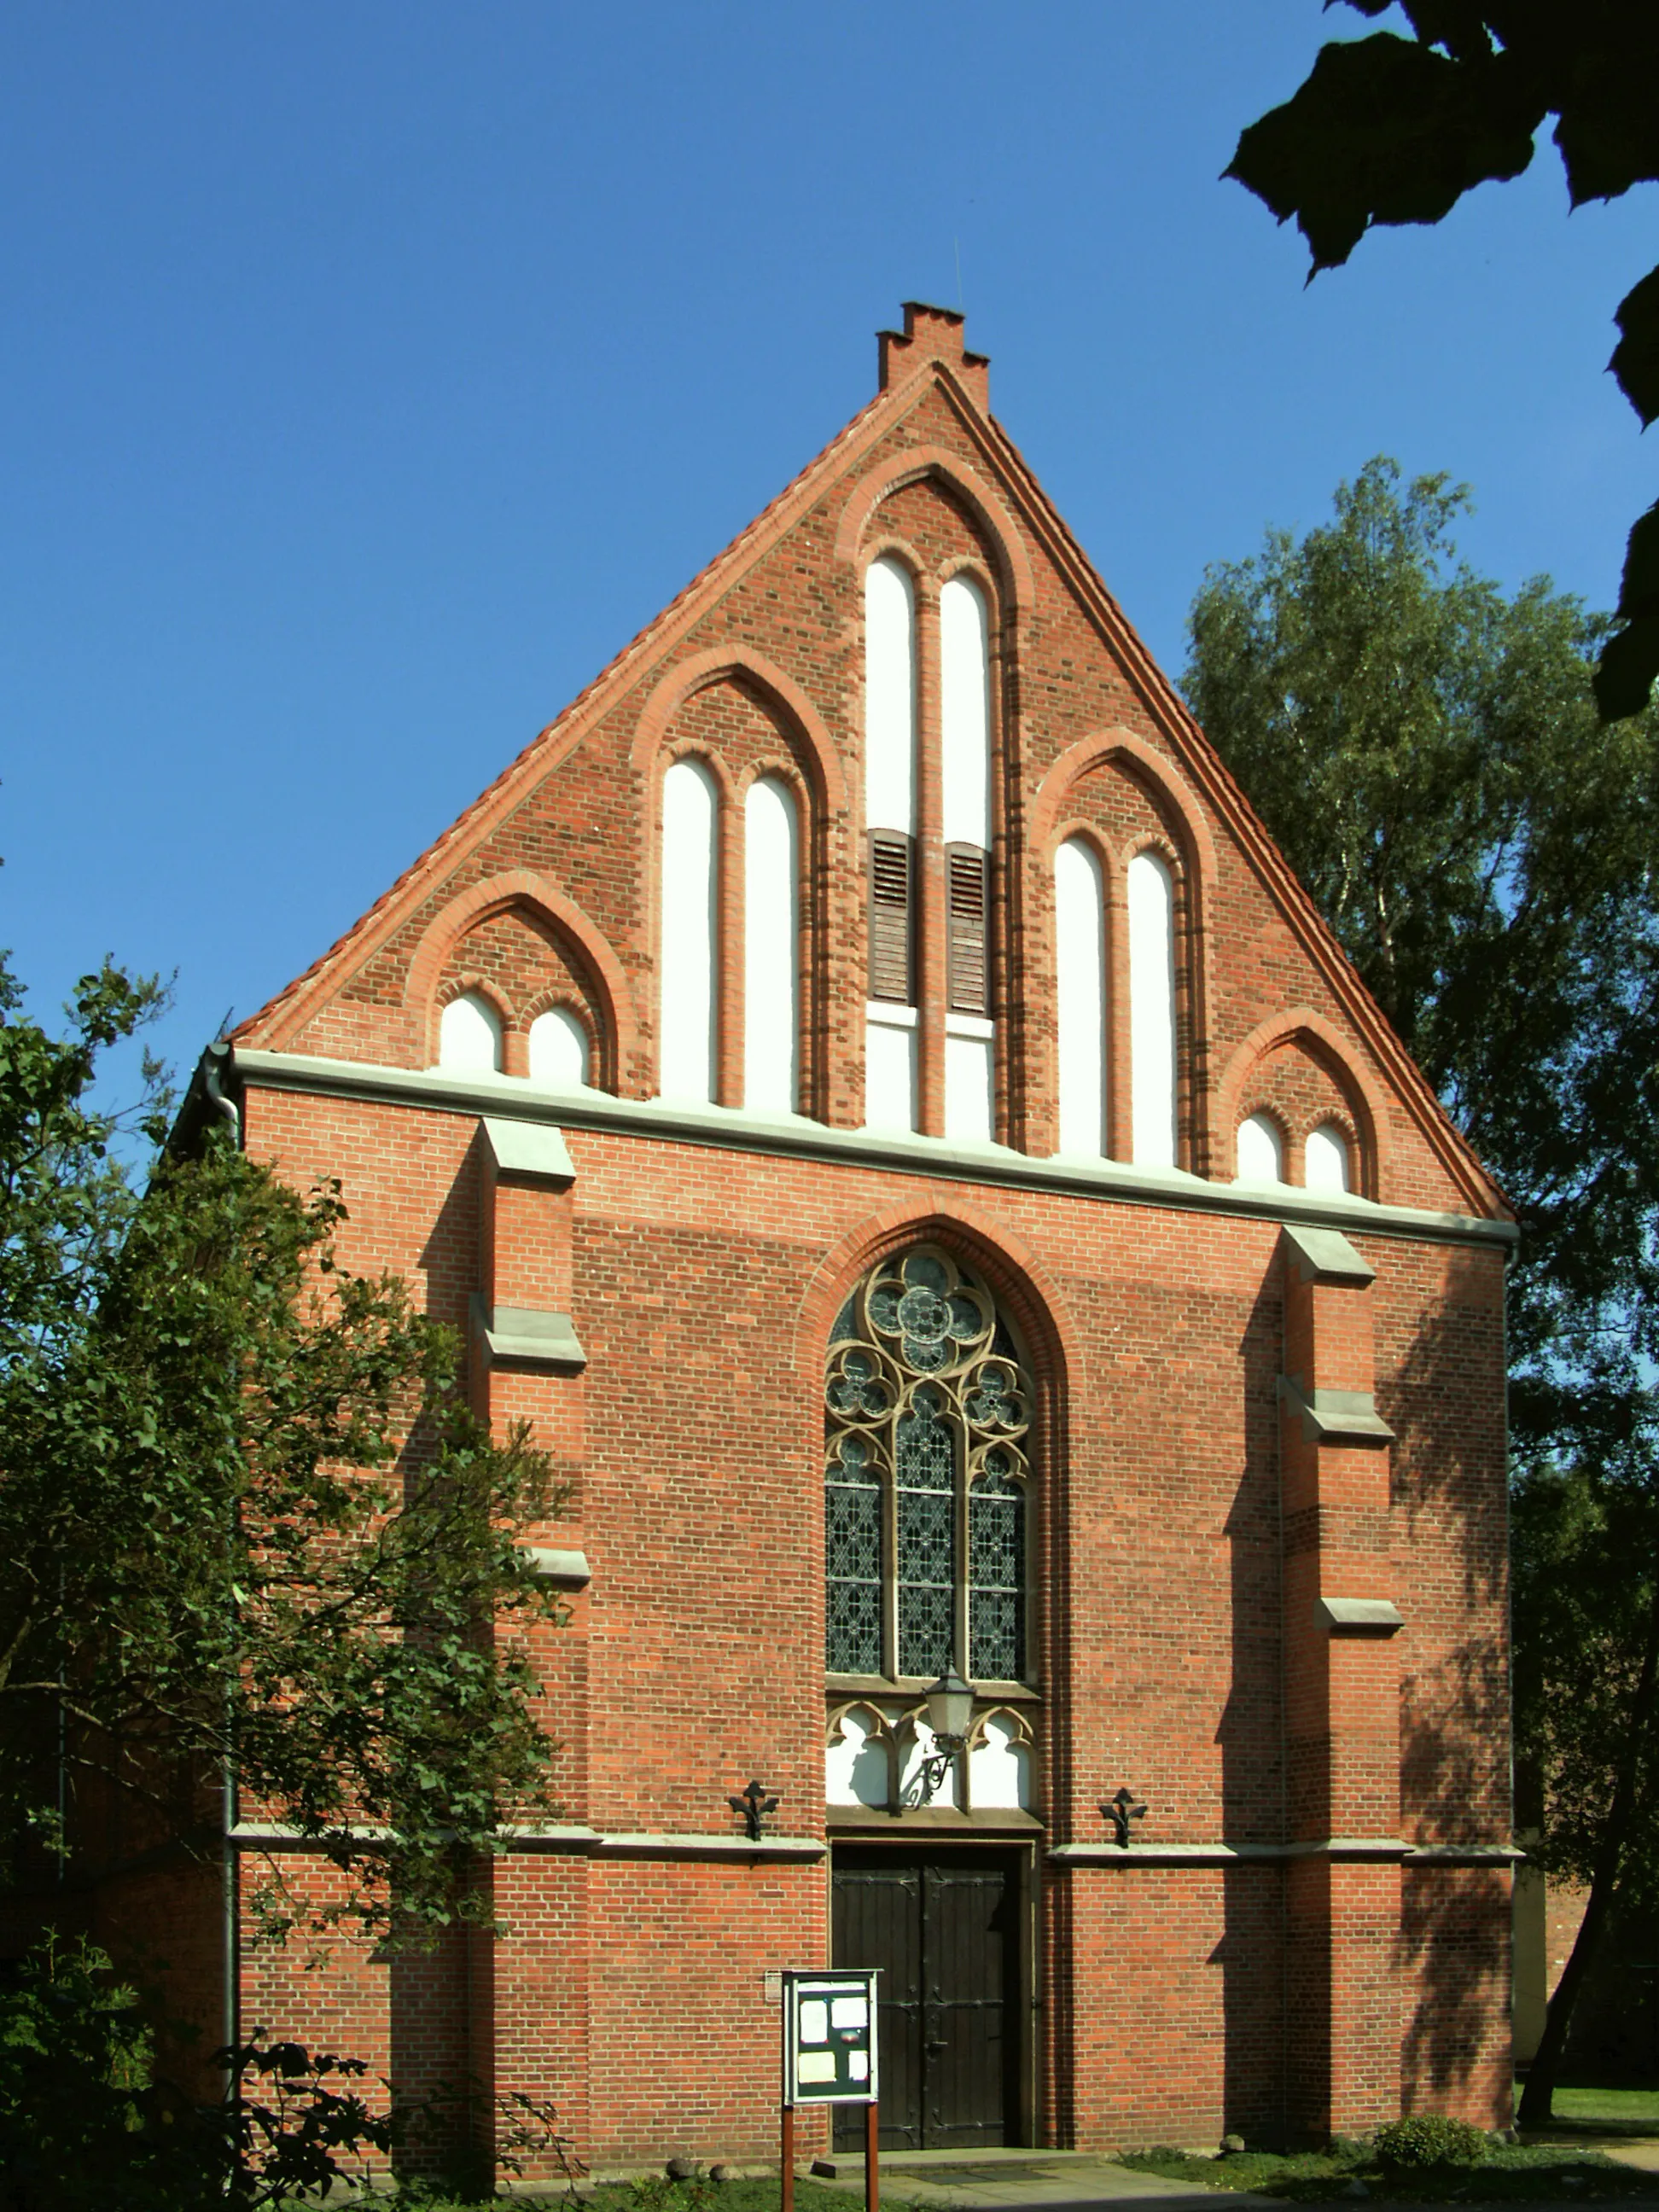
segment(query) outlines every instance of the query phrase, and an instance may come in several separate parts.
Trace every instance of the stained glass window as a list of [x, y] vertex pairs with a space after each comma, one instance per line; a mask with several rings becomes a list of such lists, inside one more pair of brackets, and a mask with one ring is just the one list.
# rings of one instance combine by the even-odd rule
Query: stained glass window
[[987, 1451], [969, 1493], [969, 1607], [970, 1679], [1019, 1680], [1025, 1666], [1025, 1504], [1023, 1484], [1013, 1478], [1013, 1455], [999, 1445]]
[[934, 1677], [953, 1662], [956, 1577], [956, 1438], [945, 1413], [945, 1394], [929, 1385], [915, 1391], [896, 1425], [896, 1565], [900, 1675]]
[[976, 1680], [1022, 1680], [1027, 1667], [1027, 1464], [1022, 1447], [1030, 1424], [1032, 1396], [1016, 1342], [985, 1286], [945, 1252], [925, 1244], [879, 1265], [848, 1302], [836, 1324], [825, 1374], [827, 1663], [830, 1672], [928, 1680], [954, 1664]]
[[882, 1486], [870, 1441], [853, 1432], [833, 1438], [826, 1474], [827, 1665], [832, 1672], [879, 1673], [882, 1656]]

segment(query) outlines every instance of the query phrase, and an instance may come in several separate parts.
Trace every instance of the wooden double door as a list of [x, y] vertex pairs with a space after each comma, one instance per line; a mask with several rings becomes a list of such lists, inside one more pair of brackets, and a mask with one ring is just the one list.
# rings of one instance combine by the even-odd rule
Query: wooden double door
[[[1021, 1853], [965, 1846], [903, 1850], [887, 1846], [836, 1846], [833, 1862], [832, 1953], [836, 1966], [878, 1968], [880, 2146], [884, 2149], [978, 2148], [1019, 2141], [1023, 1958]], [[836, 2109], [836, 2143], [850, 2150], [861, 2146], [862, 2112], [844, 2106]]]

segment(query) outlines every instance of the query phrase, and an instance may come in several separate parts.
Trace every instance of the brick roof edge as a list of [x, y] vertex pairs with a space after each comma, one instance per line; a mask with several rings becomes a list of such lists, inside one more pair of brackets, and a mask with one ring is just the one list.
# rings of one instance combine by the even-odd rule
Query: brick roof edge
[[[389, 934], [411, 888], [434, 872], [441, 860], [533, 769], [543, 775], [578, 741], [589, 719], [652, 642], [668, 643], [671, 629], [688, 626], [717, 581], [745, 550], [758, 554], [757, 535], [766, 530], [769, 544], [787, 526], [783, 511], [800, 502], [807, 485], [887, 401], [889, 394], [878, 393], [721, 550], [601, 668], [599, 672], [321, 955], [231, 1032], [232, 1042], [270, 1046], [273, 1041], [257, 1033], [278, 1024], [288, 1033], [303, 1021], [329, 972], [348, 951], [367, 937], [370, 951], [380, 934]], [[918, 394], [908, 386], [903, 396], [907, 409]], [[387, 924], [384, 933], [373, 929], [377, 921]]]
[[1056, 565], [1067, 577], [1201, 792], [1255, 867], [1307, 953], [1387, 1072], [1442, 1164], [1479, 1212], [1514, 1218], [1503, 1193], [1454, 1122], [1273, 840], [1248, 796], [1146, 646], [1012, 439], [994, 416], [980, 407], [943, 360], [878, 392], [600, 670], [325, 951], [232, 1032], [232, 1042], [279, 1049], [307, 1018], [338, 967], [355, 949], [366, 957], [389, 937], [447, 857], [506, 805], [520, 785], [555, 768], [652, 645], [665, 647], [698, 617], [736, 564], [769, 550], [837, 466], [845, 466], [895, 416], [907, 413], [935, 383], [994, 465]]

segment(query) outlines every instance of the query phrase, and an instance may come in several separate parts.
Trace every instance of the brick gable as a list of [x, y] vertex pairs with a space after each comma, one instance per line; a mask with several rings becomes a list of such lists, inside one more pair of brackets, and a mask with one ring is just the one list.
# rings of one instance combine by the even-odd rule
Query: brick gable
[[[836, 1884], [884, 1861], [927, 1884], [980, 1860], [1012, 1882], [1002, 2136], [1064, 2148], [1352, 2130], [1415, 2104], [1506, 2124], [1508, 1829], [1502, 1203], [988, 407], [988, 371], [952, 315], [915, 307], [883, 343], [881, 392], [313, 969], [240, 1030], [222, 1058], [249, 1148], [299, 1182], [339, 1175], [351, 1210], [342, 1259], [400, 1274], [464, 1341], [479, 1412], [531, 1422], [572, 1486], [567, 1514], [531, 1538], [580, 1561], [568, 1624], [535, 1640], [562, 1804], [550, 1829], [511, 1837], [490, 1877], [504, 1931], [416, 1962], [250, 1952], [230, 1965], [242, 2014], [356, 2050], [410, 2089], [465, 2075], [556, 2100], [583, 2154], [601, 2162], [771, 2154], [776, 2024], [764, 1977], [835, 1957]], [[1020, 1447], [1030, 1662], [1021, 1681], [978, 1686], [975, 1727], [1004, 1723], [1019, 1800], [968, 1801], [850, 1802], [825, 1779], [848, 1712], [900, 1764], [921, 1741], [921, 1682], [825, 1672], [825, 1369], [838, 1316], [873, 1270], [925, 1247], [981, 1283], [1031, 1401]], [[1055, 851], [1077, 837], [1098, 863], [1109, 1004], [1124, 1000], [1126, 881], [1150, 854], [1170, 887], [1178, 1167], [1138, 1167], [1126, 1152], [1127, 1033], [1110, 1030], [1111, 1158], [1058, 1157]], [[866, 1128], [864, 569], [885, 555], [911, 577], [917, 623], [920, 1127]], [[990, 609], [990, 973], [999, 1143], [944, 1138], [937, 1044], [946, 1037], [937, 607], [957, 577]], [[724, 857], [710, 906], [725, 1012], [713, 1102], [657, 1098], [663, 775], [680, 758], [702, 764]], [[799, 824], [799, 1113], [744, 1109], [744, 805], [758, 776], [787, 791]], [[552, 1006], [574, 1010], [599, 1042], [592, 1089], [554, 1093], [527, 1080], [528, 1024]], [[442, 1005], [467, 988], [489, 999], [507, 1033], [501, 1073], [434, 1067]], [[1237, 1124], [1260, 1112], [1282, 1133], [1287, 1181], [1235, 1185]], [[1341, 1132], [1356, 1187], [1335, 1194], [1301, 1188], [1303, 1146], [1316, 1126]], [[781, 1802], [767, 1838], [743, 1838], [726, 1802], [753, 1777]], [[1123, 1786], [1148, 1808], [1127, 1849], [1102, 1814]]]

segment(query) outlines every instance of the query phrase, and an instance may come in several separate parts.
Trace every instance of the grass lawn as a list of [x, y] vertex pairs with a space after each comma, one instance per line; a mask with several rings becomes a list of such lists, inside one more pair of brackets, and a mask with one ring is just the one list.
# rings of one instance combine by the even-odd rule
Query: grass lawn
[[1286, 2154], [1247, 2151], [1211, 2160], [1161, 2148], [1125, 2155], [1125, 2166], [1208, 2189], [1253, 2191], [1298, 2201], [1324, 2203], [1358, 2192], [1354, 2183], [1375, 2198], [1411, 2203], [1483, 2203], [1525, 2200], [1561, 2203], [1583, 2199], [1659, 2194], [1659, 2177], [1618, 2164], [1598, 2153], [1558, 2145], [1509, 2146], [1494, 2142], [1480, 2164], [1384, 2172], [1366, 2145], [1341, 2143], [1329, 2151]]
[[1659, 2134], [1659, 2090], [1570, 2087], [1557, 2087], [1553, 2101], [1555, 2126], [1590, 2133], [1646, 2135]]
[[[593, 2212], [780, 2212], [780, 2185], [775, 2176], [715, 2184], [702, 2180], [673, 2185], [659, 2175], [622, 2184], [581, 2185], [580, 2203]], [[796, 2212], [856, 2212], [862, 2197], [798, 2177], [795, 2186]], [[422, 2196], [415, 2201], [421, 2212], [477, 2212], [471, 2201]], [[550, 2185], [544, 2198], [527, 2189], [514, 2199], [522, 2207], [543, 2202], [551, 2208], [569, 2201]]]

